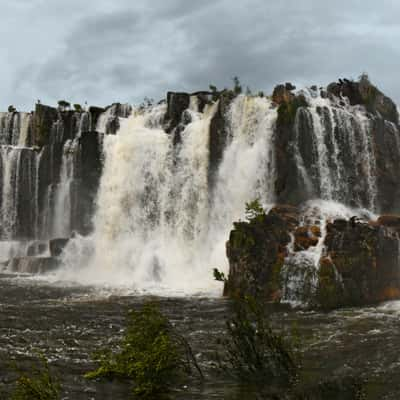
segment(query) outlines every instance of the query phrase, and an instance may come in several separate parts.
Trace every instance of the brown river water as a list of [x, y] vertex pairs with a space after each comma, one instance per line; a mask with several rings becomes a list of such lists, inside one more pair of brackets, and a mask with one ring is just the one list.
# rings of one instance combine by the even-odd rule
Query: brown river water
[[[91, 361], [91, 354], [100, 347], [111, 346], [123, 336], [126, 311], [147, 301], [151, 297], [127, 295], [103, 288], [50, 284], [38, 280], [2, 274], [0, 278], [0, 383], [4, 391], [9, 391], [16, 375], [11, 363], [15, 361], [20, 368], [26, 368], [39, 351], [47, 358], [53, 371], [59, 375], [63, 389], [62, 399], [93, 399], [100, 400], [107, 399], [120, 400], [129, 398], [130, 389], [128, 384], [116, 381], [108, 383], [88, 381], [82, 375], [96, 366]], [[350, 374], [367, 378], [372, 388], [368, 399], [400, 399], [400, 302], [390, 302], [374, 307], [355, 309], [345, 309], [328, 313], [293, 310], [283, 306], [271, 308], [270, 317], [274, 328], [290, 331], [295, 327], [301, 341], [303, 368], [311, 378], [332, 377]], [[175, 389], [171, 398], [190, 400], [212, 399], [245, 400], [255, 399], [254, 394], [217, 370], [214, 360], [218, 337], [224, 334], [225, 319], [230, 315], [230, 302], [221, 298], [185, 297], [181, 298], [156, 298], [162, 310], [191, 344], [197, 359], [205, 373], [205, 382], [190, 381]]]

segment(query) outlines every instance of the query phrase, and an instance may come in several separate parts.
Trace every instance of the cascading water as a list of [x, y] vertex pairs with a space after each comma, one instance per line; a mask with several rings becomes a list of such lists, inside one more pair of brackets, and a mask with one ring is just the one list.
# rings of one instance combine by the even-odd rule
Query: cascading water
[[[127, 120], [120, 122], [121, 128], [116, 136], [109, 135], [104, 138], [105, 163], [98, 196], [98, 208], [95, 218], [95, 229], [92, 238], [93, 252], [86, 268], [73, 269], [73, 275], [81, 281], [126, 285], [136, 289], [177, 293], [220, 292], [220, 284], [213, 284], [212, 267], [226, 269], [225, 242], [233, 221], [243, 215], [244, 203], [259, 196], [265, 204], [273, 201], [274, 166], [273, 143], [274, 126], [277, 114], [268, 99], [240, 96], [233, 102], [228, 116], [229, 126], [229, 137], [222, 160], [216, 175], [215, 188], [210, 192], [208, 180], [209, 158], [209, 124], [216, 111], [218, 102], [206, 107], [203, 113], [196, 112], [195, 104], [187, 110], [185, 118], [190, 120], [181, 133], [181, 141], [174, 146], [173, 136], [165, 133], [161, 125], [165, 111], [165, 105], [157, 106], [141, 114], [136, 113]], [[69, 246], [74, 253], [79, 246], [74, 240]], [[68, 264], [68, 248], [65, 256]], [[74, 256], [72, 263], [77, 264]]]
[[[269, 98], [239, 95], [228, 104], [214, 102], [204, 94], [170, 96], [167, 104], [133, 110], [129, 105], [114, 104], [99, 115], [99, 108], [83, 112], [61, 112], [42, 105], [33, 113], [0, 113], [1, 236], [10, 242], [4, 248], [14, 249], [14, 240], [28, 240], [75, 236], [64, 251], [64, 267], [56, 275], [56, 279], [125, 286], [134, 289], [159, 293], [216, 293], [222, 286], [212, 281], [212, 268], [216, 267], [226, 271], [225, 243], [233, 222], [243, 217], [245, 203], [258, 198], [267, 209], [277, 201], [303, 205], [304, 224], [317, 225], [322, 233], [317, 246], [296, 253], [289, 245], [284, 273], [287, 289], [284, 297], [288, 300], [296, 299], [302, 272], [288, 266], [311, 266], [317, 271], [319, 259], [324, 256], [325, 223], [331, 218], [367, 215], [363, 208], [377, 214], [382, 208], [382, 170], [395, 168], [400, 157], [400, 137], [397, 125], [371, 114], [361, 105], [352, 106], [346, 98], [325, 95], [315, 89], [301, 91], [308, 105], [297, 109], [289, 132], [283, 133], [277, 127], [278, 111]], [[85, 237], [73, 234], [75, 230], [87, 235], [87, 231], [76, 229], [78, 220], [92, 215], [90, 205], [97, 189], [96, 211], [93, 220], [93, 232]], [[99, 149], [99, 163], [103, 160], [100, 184], [92, 179], [92, 163], [96, 145]], [[391, 143], [390, 166], [382, 162], [382, 140]], [[52, 121], [39, 134], [46, 144], [38, 144], [38, 124], [48, 119]], [[86, 187], [87, 181], [91, 191], [86, 199], [86, 207], [81, 203]], [[384, 140], [376, 132], [384, 128]], [[20, 254], [12, 250], [3, 250], [8, 254]], [[82, 142], [87, 146], [83, 157]]]
[[[371, 118], [361, 106], [351, 106], [343, 99], [331, 99], [321, 96], [319, 92], [310, 90], [300, 92], [306, 97], [309, 107], [300, 109], [295, 121], [295, 155], [301, 179], [304, 183], [310, 195], [316, 198], [338, 201], [356, 207], [366, 207], [374, 211], [379, 211], [377, 201], [376, 165], [373, 140], [373, 133]], [[305, 143], [309, 143], [309, 147], [305, 148]]]
[[72, 194], [74, 179], [76, 174], [75, 169], [77, 164], [78, 140], [74, 139], [75, 140], [67, 140], [64, 145], [60, 173], [60, 180], [56, 188], [55, 193], [54, 209], [53, 214], [54, 215], [52, 231], [52, 236], [64, 238], [71, 236], [71, 222], [73, 202]]
[[341, 203], [330, 200], [312, 200], [307, 202], [302, 206], [300, 226], [312, 226], [317, 227], [320, 233], [317, 245], [302, 251], [294, 251], [294, 236], [288, 247], [288, 252], [282, 272], [282, 278], [284, 283], [283, 300], [293, 304], [302, 303], [304, 299], [309, 299], [316, 289], [317, 285], [317, 279], [316, 272], [318, 271], [321, 258], [325, 255], [325, 251], [324, 244], [327, 232], [326, 226], [328, 221], [332, 221], [336, 219], [349, 219], [356, 216], [359, 220], [367, 221], [375, 219], [378, 216], [372, 213], [367, 209], [355, 208], [348, 207]]

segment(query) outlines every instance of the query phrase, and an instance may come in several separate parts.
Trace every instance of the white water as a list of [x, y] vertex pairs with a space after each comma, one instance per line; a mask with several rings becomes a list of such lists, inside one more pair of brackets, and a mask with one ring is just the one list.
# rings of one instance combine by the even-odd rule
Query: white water
[[[67, 265], [56, 279], [77, 279], [81, 282], [123, 286], [152, 293], [197, 294], [220, 294], [221, 284], [213, 281], [212, 270], [215, 266], [226, 271], [225, 244], [233, 221], [243, 216], [245, 202], [259, 196], [264, 203], [273, 201], [274, 166], [273, 153], [273, 129], [276, 118], [276, 110], [272, 109], [268, 99], [239, 97], [233, 102], [230, 114], [230, 137], [216, 177], [215, 187], [211, 194], [208, 184], [209, 152], [209, 123], [218, 106], [217, 102], [202, 113], [195, 112], [195, 103], [189, 111], [192, 121], [181, 134], [181, 143], [174, 148], [173, 137], [162, 130], [160, 124], [165, 111], [165, 105], [158, 106], [143, 114], [135, 114], [125, 121], [121, 120], [121, 128], [116, 136], [108, 135], [104, 138], [105, 163], [99, 192], [94, 235], [89, 239], [76, 238], [67, 248], [65, 259]], [[76, 266], [76, 253], [82, 254], [81, 262]]]
[[63, 150], [62, 160], [60, 174], [60, 180], [56, 189], [54, 207], [54, 216], [52, 232], [52, 237], [65, 238], [71, 236], [72, 196], [72, 186], [75, 174], [76, 162], [79, 145], [78, 141], [76, 140], [67, 140], [64, 145]]
[[325, 255], [325, 248], [324, 244], [327, 232], [326, 227], [328, 222], [332, 222], [336, 219], [349, 219], [355, 216], [364, 221], [375, 220], [377, 216], [368, 210], [363, 208], [354, 208], [348, 207], [341, 203], [335, 201], [319, 199], [308, 201], [304, 204], [301, 211], [302, 219], [299, 226], [318, 226], [321, 233], [317, 245], [310, 247], [306, 250], [294, 252], [294, 236], [288, 247], [288, 252], [282, 272], [282, 276], [285, 283], [284, 287], [283, 300], [295, 304], [301, 303], [302, 297], [309, 298], [309, 295], [304, 293], [309, 290], [314, 291], [317, 285], [317, 277], [315, 273], [318, 271], [321, 258]]
[[[325, 200], [332, 200], [349, 203], [351, 201], [358, 207], [366, 207], [377, 212], [377, 201], [376, 164], [373, 146], [373, 134], [371, 122], [364, 108], [359, 106], [351, 106], [346, 99], [341, 99], [341, 105], [338, 98], [334, 101], [322, 97], [313, 90], [301, 91], [305, 96], [309, 105], [303, 112], [305, 116], [309, 121], [313, 146], [308, 152], [314, 152], [315, 162], [313, 166], [317, 171], [308, 171], [304, 165], [304, 161], [298, 147], [301, 140], [297, 119], [295, 125], [296, 141], [297, 147], [295, 151], [299, 172], [308, 192], [312, 194], [312, 180], [316, 185], [314, 195]], [[357, 181], [352, 183], [354, 187], [349, 187], [349, 178], [352, 175], [356, 176]], [[348, 165], [344, 165], [346, 160]], [[363, 194], [364, 198], [359, 195]]]

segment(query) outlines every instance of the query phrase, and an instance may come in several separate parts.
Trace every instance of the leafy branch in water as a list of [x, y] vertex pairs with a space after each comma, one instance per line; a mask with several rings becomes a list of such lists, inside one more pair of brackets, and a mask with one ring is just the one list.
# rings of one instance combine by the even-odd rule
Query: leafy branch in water
[[189, 344], [182, 336], [178, 334], [167, 318], [163, 315], [154, 303], [145, 304], [140, 310], [130, 311], [126, 332], [121, 344], [121, 350], [115, 354], [109, 349], [101, 351], [98, 355], [99, 368], [85, 375], [87, 379], [102, 378], [121, 378], [130, 380], [133, 385], [133, 394], [142, 398], [156, 398], [162, 395], [175, 383], [185, 376], [192, 373], [193, 368], [197, 371], [201, 379], [203, 379], [202, 371], [197, 363]]
[[44, 356], [40, 356], [40, 366], [32, 365], [30, 374], [22, 373], [17, 380], [15, 389], [11, 396], [11, 400], [59, 400], [61, 387], [58, 378], [52, 375], [47, 361]]
[[227, 336], [219, 342], [224, 346], [225, 355], [218, 355], [221, 368], [232, 374], [243, 382], [269, 385], [274, 382], [294, 383], [297, 377], [298, 365], [294, 351], [289, 341], [280, 334], [273, 331], [270, 325], [261, 301], [251, 297], [235, 298], [233, 305], [233, 316], [226, 321]]

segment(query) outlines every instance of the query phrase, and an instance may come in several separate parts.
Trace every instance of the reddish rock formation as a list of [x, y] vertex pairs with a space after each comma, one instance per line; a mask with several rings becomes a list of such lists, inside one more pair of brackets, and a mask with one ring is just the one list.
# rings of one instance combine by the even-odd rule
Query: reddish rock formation
[[[360, 222], [355, 219], [348, 220], [340, 219], [327, 223], [327, 232], [324, 241], [324, 251], [316, 269], [312, 265], [308, 275], [311, 280], [316, 279], [315, 289], [307, 292], [309, 297], [304, 299], [310, 306], [325, 309], [330, 309], [347, 306], [360, 306], [400, 298], [400, 249], [399, 242], [400, 216], [381, 216], [375, 223]], [[261, 295], [271, 301], [280, 301], [285, 288], [282, 276], [282, 269], [304, 267], [293, 264], [293, 258], [287, 265], [288, 245], [293, 235], [295, 252], [300, 252], [316, 245], [321, 234], [319, 226], [299, 226], [299, 209], [289, 206], [277, 206], [268, 213], [246, 222], [235, 223], [227, 245], [227, 254], [230, 264], [229, 276], [225, 288], [225, 294], [231, 296], [241, 293]], [[301, 283], [311, 287], [312, 283]]]

